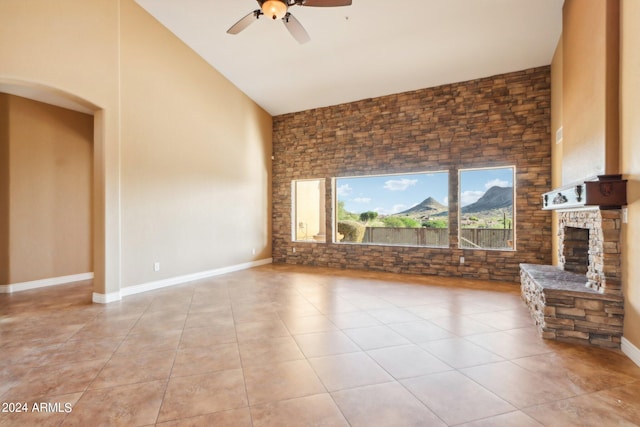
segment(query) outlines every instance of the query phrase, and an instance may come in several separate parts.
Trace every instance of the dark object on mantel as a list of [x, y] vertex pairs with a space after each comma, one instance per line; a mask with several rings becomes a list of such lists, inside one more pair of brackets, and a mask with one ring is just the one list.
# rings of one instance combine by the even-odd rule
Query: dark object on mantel
[[627, 180], [623, 180], [621, 175], [599, 175], [597, 181], [586, 181], [581, 184], [565, 187], [543, 194], [543, 210], [568, 209], [592, 206], [597, 206], [601, 209], [618, 209], [627, 204], [626, 195], [626, 186]]
[[597, 181], [585, 182], [587, 192], [585, 205], [596, 205], [603, 209], [618, 209], [627, 204], [626, 195], [626, 188], [627, 180], [623, 180], [621, 175], [600, 175]]

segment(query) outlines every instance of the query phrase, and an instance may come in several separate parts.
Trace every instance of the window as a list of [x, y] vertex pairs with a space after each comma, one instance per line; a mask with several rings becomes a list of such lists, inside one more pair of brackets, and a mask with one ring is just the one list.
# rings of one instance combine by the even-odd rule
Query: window
[[300, 180], [292, 182], [293, 209], [292, 210], [292, 240], [296, 241], [325, 242], [326, 238], [325, 188], [325, 179], [314, 179], [312, 180]]
[[335, 229], [334, 241], [341, 243], [448, 247], [448, 172], [423, 173], [334, 178], [335, 208]]
[[515, 167], [505, 167], [501, 168], [494, 168], [459, 170], [459, 202], [460, 207], [459, 220], [459, 248], [482, 249], [514, 250], [515, 211], [514, 207], [514, 185]]

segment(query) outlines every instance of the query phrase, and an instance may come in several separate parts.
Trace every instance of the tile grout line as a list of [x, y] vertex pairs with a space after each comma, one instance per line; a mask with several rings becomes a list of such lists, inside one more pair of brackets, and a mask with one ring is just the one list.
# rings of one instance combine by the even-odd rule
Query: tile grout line
[[233, 302], [229, 293], [228, 286], [227, 289], [227, 293], [229, 297], [231, 312], [232, 317], [234, 326], [234, 330], [236, 338], [236, 345], [238, 352], [238, 356], [240, 363], [240, 367], [242, 374], [244, 390], [247, 403], [247, 410], [249, 414], [249, 418], [252, 426], [254, 425], [253, 414], [251, 410], [251, 404], [249, 398], [248, 390], [246, 380], [245, 369], [242, 354], [240, 350], [240, 343], [238, 337], [236, 318], [233, 306]]
[[[188, 317], [188, 314], [193, 303], [193, 298], [196, 290], [193, 290], [190, 301], [189, 306], [180, 335], [174, 354], [172, 365], [167, 378], [162, 396], [158, 410], [156, 415], [154, 424], [158, 424], [159, 418], [166, 396], [169, 386], [175, 364], [182, 339], [184, 331]], [[147, 311], [151, 305], [150, 304], [145, 312]]]

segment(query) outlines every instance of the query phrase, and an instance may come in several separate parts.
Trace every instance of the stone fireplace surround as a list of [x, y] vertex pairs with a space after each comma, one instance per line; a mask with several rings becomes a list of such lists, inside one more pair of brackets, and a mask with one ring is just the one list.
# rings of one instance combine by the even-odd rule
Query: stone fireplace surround
[[567, 237], [567, 228], [588, 230], [588, 265], [586, 274], [587, 286], [601, 293], [614, 294], [621, 294], [622, 290], [621, 281], [621, 210], [601, 210], [596, 208], [581, 210], [558, 212], [559, 224], [559, 261], [566, 271], [567, 251], [567, 245], [565, 241]]
[[[620, 348], [624, 313], [621, 278], [621, 213], [619, 209], [607, 210], [596, 208], [581, 208], [579, 209], [558, 211], [559, 266], [521, 264], [521, 285], [522, 295], [541, 333], [544, 338], [587, 344], [601, 347]], [[581, 238], [588, 238], [587, 265], [579, 261], [582, 250]]]

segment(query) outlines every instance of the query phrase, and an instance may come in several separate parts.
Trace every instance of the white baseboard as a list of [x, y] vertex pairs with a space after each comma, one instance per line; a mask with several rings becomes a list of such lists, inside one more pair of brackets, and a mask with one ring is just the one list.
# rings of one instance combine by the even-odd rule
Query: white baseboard
[[114, 292], [105, 294], [95, 293], [95, 291], [92, 295], [92, 300], [94, 303], [105, 304], [118, 301], [122, 299], [121, 298], [120, 292]]
[[4, 285], [0, 285], [0, 293], [10, 293], [23, 291], [45, 287], [71, 283], [79, 281], [90, 280], [94, 278], [94, 272], [88, 272], [90, 273], [85, 273], [63, 276], [32, 281]]
[[220, 268], [181, 276], [174, 277], [156, 281], [125, 287], [116, 292], [105, 294], [93, 293], [93, 302], [98, 303], [107, 303], [117, 301], [124, 297], [176, 285], [238, 271], [273, 263], [271, 258], [266, 259], [235, 265]]
[[621, 344], [621, 348], [622, 352], [630, 358], [636, 365], [640, 366], [640, 349], [633, 344], [628, 340], [622, 336]]

